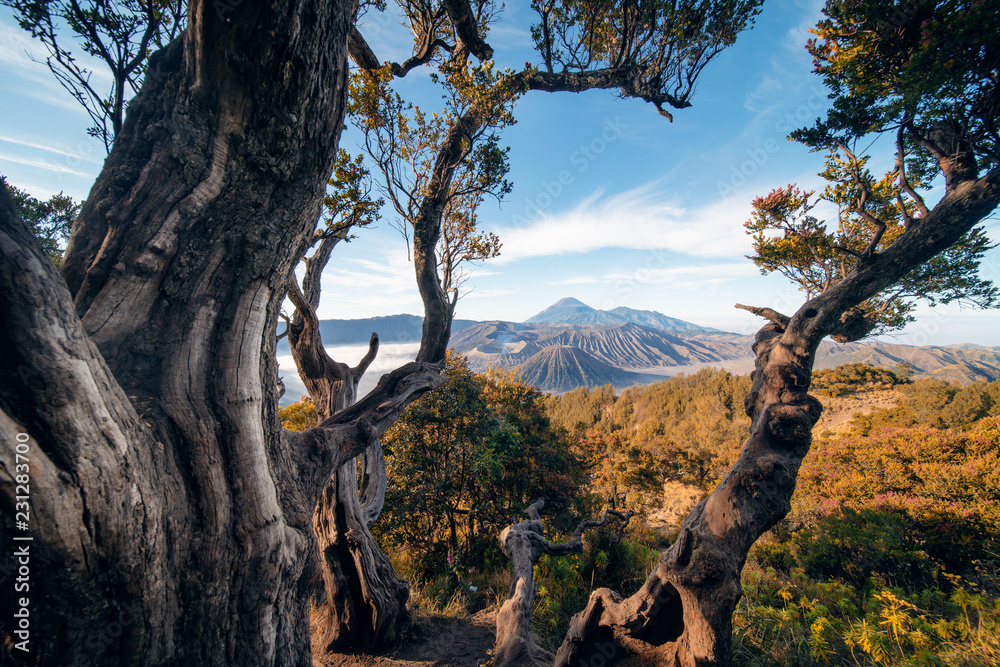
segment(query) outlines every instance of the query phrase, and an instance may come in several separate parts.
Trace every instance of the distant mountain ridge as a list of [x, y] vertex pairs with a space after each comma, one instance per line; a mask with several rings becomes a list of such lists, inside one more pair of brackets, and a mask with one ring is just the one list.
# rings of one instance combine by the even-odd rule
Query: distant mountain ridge
[[[423, 317], [407, 314], [393, 315], [359, 319], [329, 319], [320, 321], [320, 334], [325, 346], [335, 346], [367, 344], [373, 332], [377, 332], [382, 343], [399, 343], [418, 342], [421, 338]], [[457, 319], [452, 322], [452, 333], [478, 323], [477, 321]], [[283, 337], [278, 344], [278, 354], [290, 354], [287, 341]]]
[[483, 370], [491, 366], [513, 367], [524, 364], [541, 350], [552, 347], [570, 347], [579, 349], [601, 363], [626, 371], [702, 364], [727, 360], [743, 360], [749, 356], [748, 342], [733, 334], [730, 340], [710, 340], [686, 334], [675, 334], [629, 322], [593, 325], [534, 323], [514, 323], [498, 321], [481, 323], [465, 328], [451, 337], [450, 346], [467, 357], [473, 370]]
[[702, 326], [664, 315], [656, 311], [631, 309], [623, 306], [608, 311], [595, 309], [574, 297], [564, 298], [523, 322], [527, 324], [552, 323], [557, 324], [586, 324], [593, 325], [623, 323], [629, 322], [670, 332], [701, 332], [724, 333], [718, 330]]
[[[472, 368], [478, 371], [494, 366], [506, 368], [519, 367], [527, 382], [543, 390], [560, 392], [584, 385], [593, 387], [610, 384], [619, 389], [712, 365], [743, 374], [753, 368], [752, 336], [727, 333], [649, 311], [621, 307], [606, 311], [597, 310], [576, 299], [563, 299], [523, 322], [455, 320], [450, 346], [467, 357]], [[991, 380], [1000, 378], [1000, 347], [986, 347], [968, 344], [916, 347], [876, 341], [840, 345], [828, 341], [821, 344], [816, 357], [815, 369], [831, 368], [845, 363], [860, 362], [891, 368], [903, 361], [914, 365], [917, 375], [967, 382], [982, 378]], [[410, 314], [354, 320], [323, 320], [320, 328], [326, 346], [367, 344], [371, 332], [376, 331], [383, 342], [412, 343], [420, 340], [422, 318]], [[280, 340], [277, 353], [288, 354], [287, 342]]]
[[891, 369], [903, 361], [914, 366], [918, 376], [933, 377], [950, 381], [972, 382], [980, 379], [993, 380], [1000, 379], [1000, 347], [988, 347], [969, 344], [959, 344], [944, 346], [912, 346], [875, 341], [843, 344], [824, 342], [817, 353], [816, 369], [831, 368], [848, 363], [862, 362]]

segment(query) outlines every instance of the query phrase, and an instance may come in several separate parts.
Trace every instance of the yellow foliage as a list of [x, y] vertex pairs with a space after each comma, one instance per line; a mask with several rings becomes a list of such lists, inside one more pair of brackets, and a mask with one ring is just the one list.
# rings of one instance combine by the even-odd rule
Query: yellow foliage
[[303, 396], [300, 400], [286, 407], [279, 410], [279, 417], [284, 428], [291, 431], [303, 431], [316, 426], [318, 419], [315, 405], [309, 396]]

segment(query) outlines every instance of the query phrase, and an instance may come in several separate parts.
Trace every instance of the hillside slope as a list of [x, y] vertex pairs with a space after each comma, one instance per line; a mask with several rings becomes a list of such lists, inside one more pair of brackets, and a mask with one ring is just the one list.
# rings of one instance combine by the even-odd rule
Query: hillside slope
[[746, 360], [749, 355], [749, 341], [737, 336], [722, 337], [714, 340], [686, 334], [673, 334], [632, 323], [620, 323], [596, 325], [550, 324], [524, 324], [505, 322], [488, 322], [471, 326], [453, 335], [450, 346], [468, 357], [473, 368], [480, 369], [496, 365], [511, 367], [525, 363], [530, 357], [546, 347], [563, 346], [578, 348], [605, 364], [629, 371], [680, 366], [729, 360]]
[[849, 363], [861, 362], [892, 369], [901, 362], [907, 362], [914, 367], [916, 376], [930, 376], [945, 380], [955, 380], [969, 382], [981, 379], [994, 380], [1000, 378], [1000, 348], [964, 344], [945, 346], [910, 346], [877, 341], [841, 344], [828, 341], [821, 344], [816, 360], [816, 369], [830, 368]]
[[602, 362], [591, 355], [576, 347], [560, 345], [544, 347], [519, 366], [524, 382], [536, 387], [544, 387], [547, 391], [560, 392], [568, 391], [581, 386], [597, 387], [609, 384], [620, 390], [638, 384], [646, 384], [663, 378], [659, 376], [628, 372]]
[[[715, 366], [737, 373], [746, 373], [753, 367], [752, 336], [732, 334], [698, 327], [682, 331], [667, 331], [666, 326], [680, 327], [691, 324], [650, 311], [617, 308], [612, 311], [598, 311], [574, 299], [565, 299], [525, 322], [455, 320], [452, 329], [451, 347], [469, 358], [470, 366], [478, 372], [494, 366], [505, 368], [522, 366], [545, 348], [557, 346], [577, 348], [595, 360], [620, 371], [644, 375], [643, 383], [682, 372], [691, 373], [704, 366]], [[912, 365], [914, 377], [930, 377], [966, 383], [980, 379], [1000, 379], [1000, 347], [986, 347], [968, 344], [917, 347], [879, 341], [842, 344], [827, 341], [819, 346], [814, 369], [821, 370], [857, 361], [891, 369], [903, 361]], [[378, 332], [383, 343], [410, 343], [420, 340], [422, 318], [408, 314], [355, 320], [322, 320], [321, 331], [325, 345], [366, 345], [372, 331]], [[561, 377], [562, 370], [555, 368], [548, 371], [537, 367], [547, 360], [555, 364], [556, 357], [541, 357], [533, 361], [535, 377], [541, 378], [535, 386], [547, 391], [563, 391], [543, 379]], [[585, 366], [578, 366], [579, 386], [599, 386], [608, 372], [605, 368], [592, 377], [586, 377]], [[592, 319], [601, 323], [531, 322], [535, 319]], [[288, 355], [287, 340], [279, 340], [278, 355]], [[631, 321], [603, 321], [615, 313]], [[649, 325], [634, 321], [646, 319]]]

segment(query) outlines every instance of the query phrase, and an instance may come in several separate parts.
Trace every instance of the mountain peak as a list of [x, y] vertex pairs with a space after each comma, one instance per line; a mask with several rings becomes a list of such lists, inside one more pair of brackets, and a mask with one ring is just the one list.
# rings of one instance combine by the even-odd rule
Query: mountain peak
[[594, 309], [581, 301], [573, 297], [565, 297], [554, 303], [550, 308], [559, 307], [580, 307], [592, 310]]
[[600, 312], [578, 300], [572, 297], [567, 297], [560, 300], [525, 321], [525, 323], [567, 323], [583, 321]]
[[661, 376], [631, 372], [620, 369], [600, 360], [576, 346], [554, 345], [542, 349], [523, 362], [519, 366], [523, 381], [534, 386], [543, 387], [548, 391], [565, 392], [580, 386], [599, 386], [607, 384], [622, 388], [638, 384], [645, 384], [663, 378]]
[[551, 306], [524, 321], [525, 324], [583, 324], [588, 325], [617, 324], [630, 322], [638, 325], [675, 333], [719, 333], [718, 330], [704, 327], [664, 315], [655, 311], [640, 310], [624, 307], [620, 307], [605, 311], [595, 309], [572, 297], [568, 297], [559, 300]]

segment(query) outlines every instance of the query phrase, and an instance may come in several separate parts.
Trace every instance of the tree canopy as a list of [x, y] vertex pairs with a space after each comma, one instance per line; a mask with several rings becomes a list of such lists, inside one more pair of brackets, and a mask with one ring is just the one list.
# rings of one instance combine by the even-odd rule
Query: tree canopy
[[[402, 3], [417, 42], [412, 59], [387, 69], [397, 78], [423, 63], [435, 62], [461, 102], [444, 128], [426, 119], [426, 130], [442, 135], [412, 228], [415, 277], [425, 308], [424, 334], [417, 360], [386, 374], [369, 396], [332, 405], [319, 424], [297, 433], [279, 425], [274, 331], [294, 268], [314, 240], [329, 177], [336, 169], [348, 84], [347, 53], [365, 70], [382, 69], [355, 23], [361, 6], [306, 0], [294, 3], [189, 4], [188, 28], [149, 60], [143, 84], [116, 133], [108, 159], [73, 228], [60, 279], [0, 186], [0, 312], [4, 319], [0, 392], [2, 443], [31, 443], [34, 557], [52, 573], [33, 581], [33, 630], [44, 639], [35, 663], [306, 665], [310, 662], [308, 605], [317, 551], [313, 513], [336, 470], [356, 475], [350, 461], [372, 449], [409, 404], [440, 385], [454, 302], [437, 257], [448, 201], [465, 186], [460, 167], [476, 154], [469, 140], [486, 131], [514, 96], [531, 91], [611, 90], [650, 102], [663, 113], [689, 106], [698, 74], [755, 18], [760, 2], [665, 2], [536, 2], [536, 38], [545, 66], [491, 74], [486, 29], [497, 7], [489, 2]], [[752, 307], [769, 320], [756, 337], [757, 368], [743, 406], [752, 420], [744, 449], [713, 493], [694, 509], [639, 591], [627, 600], [601, 588], [572, 623], [557, 664], [580, 664], [618, 632], [674, 665], [729, 663], [733, 612], [741, 595], [740, 574], [753, 541], [785, 516], [821, 405], [807, 394], [816, 347], [827, 334], [855, 340], [874, 329], [869, 302], [972, 231], [1000, 202], [1000, 172], [995, 168], [996, 62], [989, 11], [964, 3], [917, 4], [920, 20], [907, 14], [889, 30], [876, 30], [892, 12], [888, 2], [833, 3], [819, 44], [820, 71], [843, 102], [802, 141], [838, 156], [834, 176], [851, 223], [862, 225], [867, 243], [846, 249], [850, 269], [791, 316]], [[868, 176], [860, 141], [896, 129], [895, 183], [887, 194]], [[962, 55], [983, 55], [984, 67], [939, 58], [952, 39]], [[874, 61], [839, 46], [855, 38], [860, 24]], [[917, 192], [943, 176], [944, 193], [933, 207]], [[870, 86], [899, 107], [857, 105]], [[885, 211], [893, 195], [902, 231], [892, 238]], [[121, 111], [130, 74], [117, 77], [113, 113]], [[1, 488], [5, 507], [18, 502], [9, 468]], [[125, 611], [144, 621], [110, 638], [105, 629], [122, 625]], [[374, 336], [367, 356], [346, 377], [354, 384], [378, 348]], [[495, 183], [503, 161], [492, 148], [484, 164]], [[534, 427], [515, 404], [500, 420]], [[498, 457], [518, 443], [514, 437], [488, 442]], [[11, 626], [4, 626], [3, 657], [11, 657]], [[0, 608], [12, 618], [14, 601], [4, 596]], [[372, 567], [392, 573], [387, 558]]]
[[72, 198], [62, 193], [52, 196], [48, 201], [41, 201], [22, 190], [6, 182], [4, 177], [0, 175], [0, 180], [8, 189], [21, 216], [39, 242], [43, 251], [56, 266], [60, 265], [70, 235], [72, 224], [80, 210], [80, 204], [74, 202]]
[[[856, 267], [882, 252], [931, 212], [927, 199], [997, 166], [1000, 57], [992, 32], [999, 27], [996, 12], [979, 2], [929, 0], [890, 8], [883, 2], [829, 1], [806, 49], [814, 56], [815, 68], [831, 91], [832, 107], [825, 118], [792, 133], [791, 138], [827, 155], [822, 175], [829, 183], [819, 196], [790, 185], [753, 200], [753, 215], [746, 225], [754, 240], [753, 260], [763, 273], [776, 271], [795, 281], [810, 299], [840, 282]], [[975, 226], [950, 246], [909, 271], [890, 288], [870, 296], [854, 309], [854, 338], [898, 328], [914, 320], [913, 311], [918, 301], [990, 308], [997, 306], [1000, 290], [978, 274], [983, 255], [994, 246], [981, 226]], [[879, 151], [895, 142], [893, 166], [880, 176], [871, 172], [872, 157], [863, 150]], [[820, 220], [812, 212], [820, 201], [838, 209], [835, 221]]]
[[449, 554], [469, 565], [481, 565], [484, 558], [499, 556], [496, 537], [533, 499], [541, 497], [566, 503], [574, 499], [582, 482], [580, 462], [570, 453], [567, 434], [551, 424], [543, 408], [544, 395], [509, 373], [495, 372], [473, 375], [463, 357], [450, 352], [445, 370], [446, 382], [440, 389], [417, 400], [384, 436], [389, 484], [382, 524], [376, 525], [376, 534], [391, 546], [407, 545], [419, 550], [422, 571], [434, 571]]

